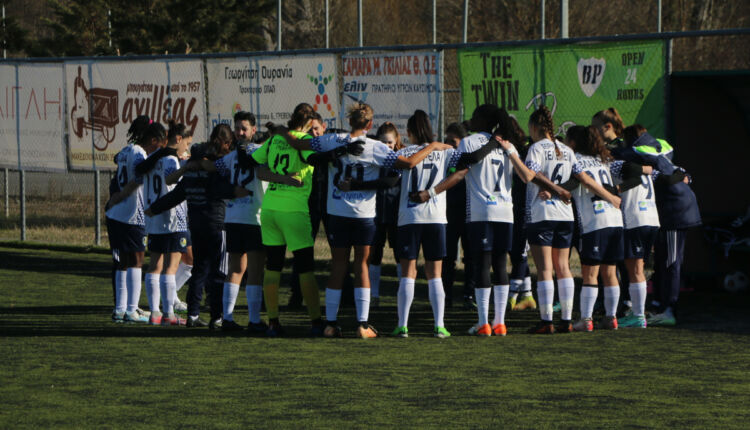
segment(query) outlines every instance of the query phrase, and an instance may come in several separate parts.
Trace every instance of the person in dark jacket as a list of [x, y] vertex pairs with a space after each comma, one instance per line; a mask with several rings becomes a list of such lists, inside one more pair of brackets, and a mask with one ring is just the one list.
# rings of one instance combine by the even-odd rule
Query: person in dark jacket
[[683, 181], [668, 180], [675, 177], [675, 173], [683, 169], [673, 164], [672, 160], [674, 152], [672, 147], [666, 141], [653, 138], [643, 126], [637, 124], [627, 127], [624, 132], [625, 147], [612, 152], [616, 158], [637, 162], [654, 167], [658, 175], [655, 184], [656, 204], [661, 227], [655, 245], [654, 295], [658, 303], [658, 312], [647, 320], [648, 325], [676, 325], [674, 312], [678, 300], [681, 281], [680, 276], [687, 232], [689, 228], [700, 226], [702, 222], [696, 197], [689, 184], [690, 180], [687, 175]]
[[[215, 172], [208, 172], [191, 169], [191, 161], [205, 159], [214, 160], [228, 152], [232, 139], [231, 129], [225, 124], [219, 124], [212, 132], [209, 143], [192, 145], [191, 158], [187, 164], [173, 174], [172, 181], [183, 176], [174, 189], [154, 202], [146, 212], [147, 215], [159, 214], [187, 200], [188, 214], [188, 227], [191, 233], [194, 247], [194, 266], [188, 289], [187, 299], [188, 307], [188, 317], [187, 326], [192, 327], [203, 327], [207, 325], [212, 329], [219, 328], [222, 316], [222, 291], [224, 276], [221, 267], [225, 259], [225, 236], [224, 229], [225, 199], [239, 197], [247, 191], [235, 187]], [[211, 313], [211, 321], [209, 325], [199, 318], [200, 305], [204, 288], [208, 291]]]

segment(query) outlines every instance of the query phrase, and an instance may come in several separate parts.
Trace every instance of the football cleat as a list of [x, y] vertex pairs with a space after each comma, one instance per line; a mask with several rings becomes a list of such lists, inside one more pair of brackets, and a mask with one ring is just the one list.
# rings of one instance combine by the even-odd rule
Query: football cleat
[[507, 329], [505, 324], [496, 324], [492, 326], [492, 331], [494, 335], [499, 336], [506, 336], [507, 332]]
[[512, 310], [537, 310], [537, 305], [532, 295], [528, 295], [519, 298], [516, 303]]
[[311, 322], [311, 327], [309, 333], [311, 337], [322, 337], [324, 333], [324, 330], [325, 326], [323, 320], [320, 318], [316, 319]]
[[464, 308], [468, 310], [476, 310], [477, 308], [476, 301], [473, 295], [465, 295], [464, 298]]
[[187, 303], [179, 300], [178, 298], [173, 307], [175, 313], [180, 313], [182, 314], [187, 313]]
[[540, 321], [537, 325], [529, 329], [529, 334], [551, 334], [555, 333], [555, 328], [552, 322]]
[[375, 338], [378, 337], [378, 333], [376, 329], [372, 326], [367, 323], [361, 323], [357, 329], [357, 336], [363, 339]]
[[560, 312], [561, 310], [561, 305], [559, 301], [557, 302], [555, 302], [553, 306], [553, 312]]
[[198, 328], [207, 327], [208, 323], [201, 319], [197, 317], [195, 318], [188, 317], [186, 320], [186, 327], [191, 328]]
[[618, 322], [616, 317], [614, 316], [606, 316], [601, 320], [600, 327], [603, 329], [613, 330], [617, 330], [618, 328]]
[[158, 311], [153, 311], [150, 315], [148, 324], [153, 325], [160, 325], [162, 321], [162, 313]]
[[450, 337], [452, 335], [443, 327], [437, 327], [437, 325], [434, 329], [434, 337], [442, 339]]
[[222, 326], [222, 319], [220, 318], [215, 318], [217, 319], [213, 319], [210, 321], [208, 326], [209, 330], [220, 330]]
[[249, 322], [248, 321], [247, 329], [249, 333], [261, 334], [266, 332], [268, 330], [268, 326], [265, 322], [261, 321], [257, 323]]
[[662, 313], [652, 315], [651, 317], [647, 319], [647, 324], [653, 326], [676, 326], [676, 320], [673, 314], [670, 310], [668, 310]]
[[140, 314], [136, 311], [132, 311], [134, 312], [127, 312], [125, 313], [124, 322], [127, 323], [147, 323], [149, 322], [149, 318], [145, 316]]
[[480, 326], [477, 324], [478, 325], [474, 326], [475, 330], [474, 335], [481, 337], [487, 337], [491, 336], [492, 332], [492, 328], [489, 324], [485, 324]]
[[573, 330], [577, 332], [592, 332], [594, 329], [593, 322], [591, 318], [585, 318], [580, 320], [573, 324]]
[[517, 294], [511, 294], [509, 298], [507, 303], [508, 305], [508, 309], [512, 310], [515, 308], [517, 301]]
[[242, 331], [243, 327], [232, 320], [222, 320], [221, 330], [225, 332], [233, 332]]
[[146, 311], [140, 308], [136, 308], [135, 312], [144, 317], [149, 318], [151, 314], [151, 312], [150, 311]]
[[557, 326], [555, 331], [559, 333], [571, 333], [575, 330], [573, 330], [573, 325], [571, 320], [561, 320], [559, 324]]
[[161, 317], [161, 325], [164, 326], [182, 326], [186, 325], [186, 320], [182, 318], [177, 317], [173, 315], [165, 317]]
[[408, 328], [405, 326], [400, 326], [396, 328], [395, 328], [391, 334], [392, 337], [407, 338], [409, 337], [408, 332]]
[[123, 323], [124, 321], [126, 312], [121, 312], [113, 311], [112, 315], [111, 316], [112, 322], [117, 323]]
[[628, 328], [647, 328], [647, 321], [645, 316], [636, 316], [631, 313], [620, 319], [618, 322], [619, 327]]
[[334, 323], [333, 324], [329, 322], [326, 326], [323, 333], [323, 336], [327, 338], [341, 338], [342, 336], [342, 331], [340, 327]]
[[269, 320], [268, 328], [265, 333], [267, 337], [280, 337], [286, 333], [278, 320]]

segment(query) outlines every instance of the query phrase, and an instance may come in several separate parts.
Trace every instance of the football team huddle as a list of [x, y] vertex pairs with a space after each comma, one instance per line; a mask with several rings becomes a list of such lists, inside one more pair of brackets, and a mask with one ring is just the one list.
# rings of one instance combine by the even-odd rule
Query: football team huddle
[[[220, 123], [212, 131], [208, 142], [191, 145], [191, 134], [184, 124], [170, 123], [168, 129], [142, 115], [131, 124], [127, 146], [116, 155], [117, 172], [105, 214], [114, 261], [114, 322], [176, 325], [284, 336], [279, 311], [279, 288], [287, 250], [293, 255], [292, 298], [305, 303], [311, 323], [310, 336], [342, 337], [338, 316], [344, 286], [352, 271], [358, 338], [377, 338], [378, 332], [368, 321], [371, 304], [378, 306], [383, 249], [389, 244], [398, 263], [397, 324], [391, 335], [408, 338], [409, 312], [414, 296], [418, 257], [422, 252], [436, 338], [450, 337], [444, 321], [445, 302], [451, 303], [459, 240], [464, 253], [464, 302], [477, 310], [477, 323], [467, 330], [474, 336], [506, 336], [505, 310], [539, 309], [540, 322], [528, 331], [539, 334], [594, 330], [594, 310], [601, 287], [604, 315], [596, 329], [674, 324], [686, 230], [701, 223], [697, 203], [686, 171], [672, 164], [673, 148], [638, 124], [626, 127], [614, 107], [595, 113], [590, 126], [571, 126], [563, 136], [556, 136], [551, 112], [543, 106], [531, 114], [526, 132], [506, 110], [493, 105], [479, 105], [467, 122], [447, 126], [445, 143], [435, 141], [428, 115], [419, 109], [408, 119], [406, 140], [389, 121], [373, 132], [373, 109], [360, 102], [348, 107], [349, 130], [326, 130], [326, 124], [309, 103], [300, 103], [285, 126], [267, 123], [267, 133], [259, 133], [253, 113], [236, 112], [233, 127]], [[315, 271], [314, 242], [322, 222], [331, 254], [323, 317]], [[575, 285], [569, 262], [572, 247], [576, 248], [581, 260], [580, 319], [573, 320]], [[235, 321], [234, 309], [241, 285], [245, 285], [249, 320], [246, 328]], [[643, 267], [654, 249], [654, 289], [647, 319], [647, 282]], [[145, 284], [150, 311], [139, 309], [145, 248], [150, 252]], [[533, 296], [526, 251], [530, 250], [536, 267], [536, 301]], [[210, 310], [209, 322], [199, 319], [204, 290]], [[178, 298], [178, 289], [187, 283], [186, 303]], [[620, 284], [630, 298], [623, 310]], [[552, 313], [559, 307], [560, 317], [555, 324]], [[264, 303], [267, 323], [260, 318]], [[495, 309], [490, 322], [491, 297]]]

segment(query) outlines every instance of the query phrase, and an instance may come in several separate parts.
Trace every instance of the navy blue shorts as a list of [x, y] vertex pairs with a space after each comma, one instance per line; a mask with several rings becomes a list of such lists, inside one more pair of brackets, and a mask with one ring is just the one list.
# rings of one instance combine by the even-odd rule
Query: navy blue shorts
[[430, 261], [435, 261], [442, 260], [447, 255], [446, 246], [446, 224], [431, 223], [429, 224], [410, 224], [398, 227], [397, 239], [398, 245], [398, 257], [402, 259], [413, 260], [417, 259], [421, 244], [425, 260]]
[[259, 251], [263, 251], [261, 228], [257, 225], [234, 223], [226, 223], [225, 228], [226, 234], [227, 252], [242, 254], [249, 252]]
[[624, 241], [625, 259], [639, 259], [648, 260], [652, 248], [657, 237], [659, 228], [652, 226], [644, 226], [641, 227], [630, 229], [624, 231]]
[[512, 249], [513, 239], [513, 224], [504, 222], [470, 222], [466, 224], [468, 241], [468, 245], [472, 253], [479, 253], [488, 251], [507, 252]]
[[147, 241], [145, 230], [143, 226], [134, 225], [123, 223], [106, 217], [106, 225], [108, 233], [110, 246], [111, 249], [126, 253], [137, 252], [141, 252], [145, 251]]
[[148, 249], [149, 251], [163, 254], [176, 252], [185, 253], [187, 250], [189, 236], [187, 231], [179, 232], [163, 234], [148, 234]]
[[530, 245], [545, 246], [550, 246], [557, 249], [566, 249], [571, 247], [574, 225], [574, 221], [543, 221], [535, 223], [527, 223], [525, 227], [528, 241]]
[[326, 227], [330, 248], [346, 248], [354, 246], [371, 246], [374, 240], [376, 228], [374, 218], [353, 218], [330, 215], [329, 214]]
[[579, 250], [582, 265], [592, 266], [601, 264], [614, 265], [624, 259], [624, 251], [623, 228], [619, 227], [610, 227], [583, 234], [581, 237], [581, 246]]

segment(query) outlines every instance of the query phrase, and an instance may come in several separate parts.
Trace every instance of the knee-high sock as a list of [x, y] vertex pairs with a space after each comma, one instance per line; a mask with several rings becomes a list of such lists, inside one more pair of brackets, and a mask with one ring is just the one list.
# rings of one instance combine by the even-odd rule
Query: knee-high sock
[[145, 281], [150, 310], [152, 313], [159, 312], [160, 298], [160, 284], [159, 280], [160, 276], [159, 274], [151, 273], [147, 273], [145, 276]]
[[638, 283], [631, 283], [629, 287], [629, 291], [632, 303], [632, 307], [633, 315], [638, 316], [645, 316], [645, 304], [647, 292], [647, 284], [645, 281]]
[[163, 313], [167, 316], [173, 315], [174, 311], [174, 298], [176, 286], [175, 285], [175, 275], [166, 274], [162, 274], [159, 279], [160, 284], [160, 288], [161, 294], [163, 298], [162, 303], [162, 307]]
[[307, 306], [309, 316], [311, 320], [318, 320], [321, 316], [319, 293], [318, 286], [315, 277], [314, 272], [299, 273], [300, 288], [303, 298]]
[[239, 285], [227, 282], [225, 282], [223, 286], [223, 295], [222, 299], [223, 309], [223, 319], [229, 321], [233, 321], [233, 312], [239, 291]]
[[278, 303], [279, 301], [278, 292], [281, 275], [281, 271], [275, 271], [265, 270], [264, 275], [263, 288], [267, 314], [269, 319], [278, 318], [279, 316], [279, 307]]
[[620, 288], [618, 284], [618, 286], [605, 286], [603, 290], [604, 292], [604, 300], [605, 312], [606, 316], [615, 316], [619, 301], [620, 292]]
[[370, 297], [370, 288], [355, 288], [354, 292], [356, 313], [358, 322], [367, 322], [369, 317]]
[[176, 291], [179, 291], [182, 287], [189, 279], [192, 275], [192, 270], [193, 266], [186, 264], [181, 261], [179, 264], [177, 272], [175, 276], [176, 287]]
[[541, 319], [548, 322], [551, 322], [553, 318], [554, 286], [554, 281], [551, 280], [547, 281], [537, 281], [537, 292], [539, 303], [539, 307]]
[[527, 276], [528, 277], [525, 277], [523, 281], [523, 285], [521, 289], [521, 296], [523, 297], [532, 295], [532, 287], [531, 278]]
[[127, 312], [134, 312], [138, 307], [140, 298], [142, 282], [141, 279], [142, 269], [134, 267], [127, 269], [127, 283], [128, 297]]
[[436, 278], [428, 280], [429, 298], [433, 310], [434, 322], [436, 327], [444, 327], [444, 316], [445, 300], [446, 294], [443, 285], [442, 278]]
[[342, 290], [339, 290], [327, 288], [325, 297], [326, 309], [326, 318], [328, 322], [335, 322], [337, 319], [337, 315], [341, 300]]
[[524, 283], [523, 279], [512, 279], [510, 280], [509, 291], [509, 297], [517, 297], [520, 292], [522, 291], [524, 284]]
[[260, 315], [263, 297], [263, 287], [259, 285], [251, 285], [247, 284], [246, 287], [246, 293], [248, 308], [249, 321], [255, 324], [260, 323]]
[[407, 277], [402, 277], [399, 282], [399, 287], [397, 295], [398, 327], [404, 327], [408, 325], [408, 320], [410, 308], [414, 297], [414, 290], [415, 280]]
[[598, 296], [598, 286], [590, 286], [584, 285], [582, 289], [580, 298], [581, 306], [581, 319], [588, 319], [592, 318], [593, 310], [596, 300]]
[[381, 272], [381, 265], [369, 265], [369, 276], [371, 292], [371, 297], [379, 297], [379, 291]]
[[505, 324], [504, 318], [507, 306], [507, 303], [509, 292], [510, 285], [495, 285], [493, 287], [495, 312], [493, 322], [493, 326], [499, 324]]
[[400, 264], [398, 262], [396, 265], [397, 278], [400, 280], [402, 277], [402, 269]]
[[127, 271], [121, 270], [115, 270], [115, 311], [119, 313], [125, 312], [127, 307], [128, 298], [127, 281]]
[[478, 322], [480, 327], [486, 324], [488, 324], [489, 304], [491, 292], [491, 288], [475, 288], [475, 293], [477, 305], [478, 317]]
[[573, 278], [564, 278], [562, 279], [558, 279], [558, 292], [561, 308], [561, 319], [568, 321], [572, 319], [572, 314], [574, 298], [575, 286]]

